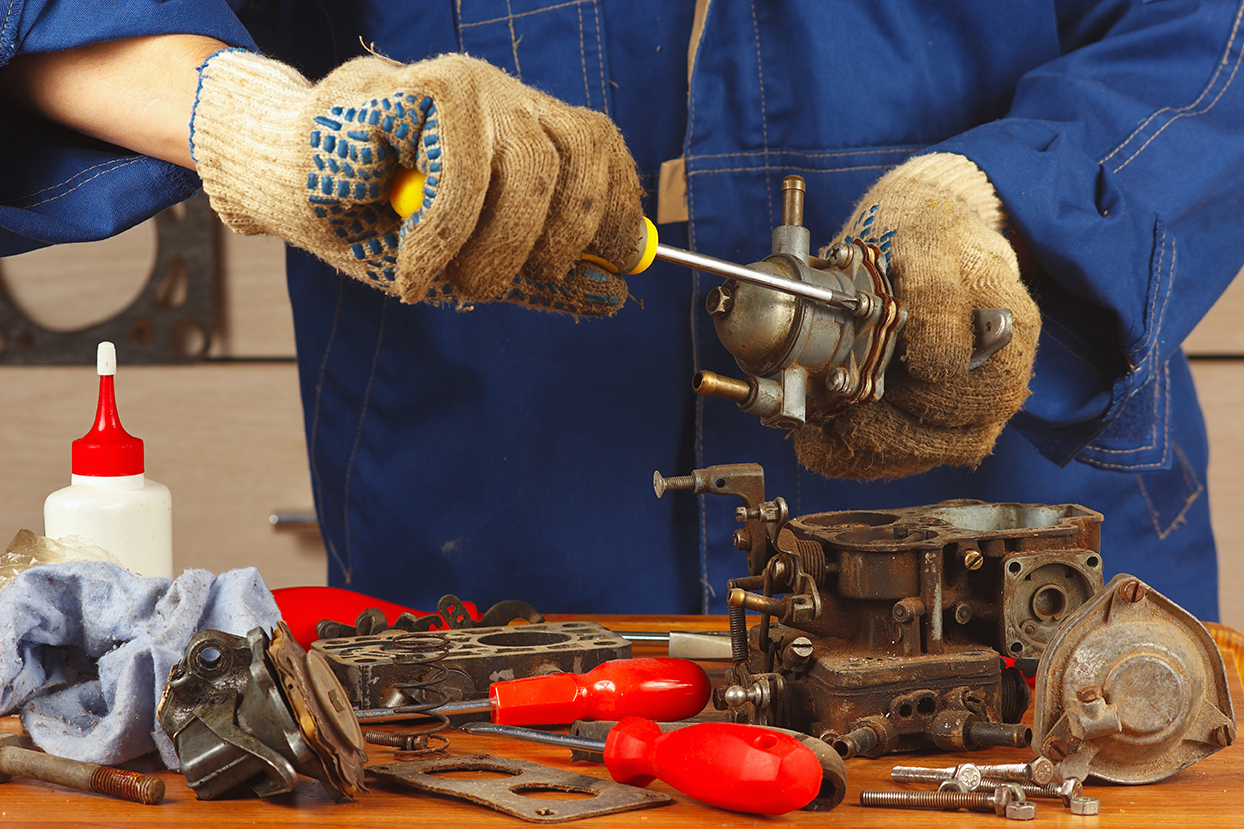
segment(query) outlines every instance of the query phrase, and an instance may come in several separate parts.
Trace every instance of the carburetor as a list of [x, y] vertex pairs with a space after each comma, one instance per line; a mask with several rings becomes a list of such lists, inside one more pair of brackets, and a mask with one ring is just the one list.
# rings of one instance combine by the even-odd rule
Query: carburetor
[[[790, 518], [784, 499], [763, 499], [763, 471], [756, 463], [707, 467], [682, 478], [654, 477], [656, 489], [739, 495], [745, 503], [736, 514], [745, 527], [735, 533], [735, 546], [748, 552], [749, 576], [730, 580], [728, 597], [734, 662], [713, 701], [735, 721], [789, 727], [826, 740], [845, 758], [927, 749], [960, 750], [999, 745], [1028, 746], [1032, 732], [1020, 722], [1031, 697], [1019, 669], [1004, 666], [1001, 656], [1037, 659], [1064, 619], [1101, 589], [1100, 514], [1080, 506], [949, 501], [929, 506], [870, 511], [828, 512]], [[747, 631], [745, 613], [759, 613], [760, 622]]]
[[[875, 402], [884, 394], [884, 376], [909, 313], [894, 296], [886, 257], [875, 243], [849, 238], [830, 247], [826, 258], [810, 256], [810, 232], [803, 224], [805, 181], [798, 175], [785, 176], [782, 186], [782, 223], [771, 231], [771, 256], [746, 266], [661, 244], [655, 245], [655, 258], [725, 277], [728, 281], [710, 291], [705, 304], [713, 319], [718, 338], [747, 376], [744, 381], [701, 370], [693, 376], [693, 388], [697, 393], [730, 399], [770, 427], [789, 430], [811, 423], [821, 423], [853, 405]], [[975, 310], [976, 344], [969, 366], [974, 369], [1012, 339], [1011, 312], [1007, 309]]]

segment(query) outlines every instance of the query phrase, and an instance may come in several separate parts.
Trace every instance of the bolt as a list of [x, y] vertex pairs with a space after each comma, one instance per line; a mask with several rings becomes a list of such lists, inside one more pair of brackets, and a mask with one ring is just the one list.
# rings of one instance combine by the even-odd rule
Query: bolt
[[983, 565], [984, 557], [979, 549], [967, 549], [963, 555], [963, 566], [970, 571], [978, 570]]
[[709, 314], [714, 317], [721, 317], [729, 314], [732, 309], [733, 301], [733, 297], [729, 289], [724, 286], [713, 287], [708, 294], [706, 300], [706, 308]]
[[1032, 783], [1041, 786], [1048, 785], [1054, 778], [1054, 765], [1050, 760], [1044, 757], [1038, 757], [1026, 763], [979, 765], [978, 767], [983, 776], [999, 780]]
[[[1060, 799], [1068, 807], [1073, 798], [1082, 796], [1082, 781], [1077, 778], [1069, 778], [1061, 783], [1051, 783], [1043, 786], [1030, 783], [1021, 783], [1011, 782], [1007, 785], [1017, 786], [1027, 797], [1053, 799]], [[1006, 782], [985, 776], [977, 788], [977, 792], [987, 791]]]
[[163, 781], [156, 777], [79, 761], [20, 748], [20, 738], [14, 734], [0, 735], [0, 782], [7, 782], [14, 777], [24, 777], [60, 785], [83, 791], [89, 791], [149, 805], [158, 804], [162, 799], [166, 790]]
[[939, 782], [951, 780], [957, 781], [965, 785], [969, 791], [975, 791], [980, 789], [983, 775], [978, 766], [971, 764], [961, 764], [954, 767], [942, 768], [894, 766], [891, 772], [891, 779], [895, 782], [905, 783], [916, 782]]
[[910, 808], [934, 810], [949, 809], [967, 809], [975, 811], [993, 811], [1000, 816], [1004, 815], [1009, 804], [1023, 800], [1023, 795], [1016, 793], [1010, 785], [997, 787], [992, 795], [982, 792], [930, 791], [860, 791], [860, 805], [890, 808]]
[[1097, 815], [1100, 811], [1100, 801], [1097, 797], [1082, 796], [1071, 799], [1069, 806], [1071, 813], [1077, 815]]
[[1117, 594], [1119, 598], [1126, 602], [1135, 603], [1140, 601], [1145, 598], [1146, 591], [1144, 585], [1138, 580], [1133, 579], [1122, 582], [1117, 589]]
[[828, 370], [825, 379], [825, 385], [828, 391], [833, 394], [843, 394], [849, 391], [851, 383], [849, 372], [841, 367], [835, 366]]
[[1214, 739], [1220, 746], [1225, 747], [1229, 746], [1234, 743], [1236, 735], [1234, 727], [1230, 725], [1223, 725], [1214, 730]]
[[742, 551], [746, 551], [750, 549], [751, 545], [751, 533], [746, 529], [738, 529], [733, 534], [733, 543], [736, 549]]
[[840, 242], [833, 245], [828, 252], [827, 260], [831, 266], [837, 269], [844, 269], [850, 264], [852, 257], [852, 249], [850, 245], [844, 242]]
[[662, 476], [658, 471], [654, 471], [653, 476], [653, 487], [657, 497], [661, 498], [664, 492], [668, 490], [671, 491], [694, 490], [695, 486], [695, 480], [694, 476], [676, 476], [667, 478]]
[[973, 612], [970, 606], [964, 602], [955, 603], [954, 610], [954, 618], [957, 623], [962, 625], [967, 623], [973, 618]]
[[812, 655], [813, 649], [813, 644], [809, 638], [805, 637], [799, 637], [793, 641], [789, 647], [790, 652], [795, 656], [802, 660], [806, 660]]
[[1100, 687], [1094, 686], [1087, 686], [1077, 691], [1077, 699], [1083, 703], [1091, 703], [1101, 699], [1101, 691]]
[[1016, 803], [1012, 802], [1006, 806], [1005, 814], [1008, 819], [1015, 820], [1030, 820], [1035, 819], [1036, 813], [1036, 805], [1030, 802], [1025, 801]]

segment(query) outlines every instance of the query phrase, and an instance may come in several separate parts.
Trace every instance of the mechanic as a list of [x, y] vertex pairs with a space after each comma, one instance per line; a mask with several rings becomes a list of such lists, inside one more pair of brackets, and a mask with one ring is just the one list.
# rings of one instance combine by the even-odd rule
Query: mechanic
[[[1244, 263], [1238, 183], [1244, 176], [1244, 93], [1236, 82], [1244, 41], [1239, 0], [1049, 0], [1018, 3], [819, 2], [466, 0], [433, 4], [243, 2], [236, 18], [220, 0], [122, 0], [107, 16], [86, 12], [87, 2], [12, 1], [2, 28], [5, 169], [0, 187], [0, 252], [115, 234], [194, 192], [196, 167], [219, 215], [235, 230], [284, 236], [314, 493], [333, 584], [423, 608], [448, 591], [481, 604], [518, 597], [548, 612], [723, 612], [726, 579], [744, 574], [731, 498], [652, 497], [650, 475], [738, 461], [764, 465], [767, 497], [785, 496], [794, 513], [920, 505], [952, 498], [1080, 504], [1105, 513], [1101, 547], [1108, 572], [1133, 572], [1203, 619], [1217, 618], [1216, 562], [1205, 483], [1209, 449], [1182, 341]], [[720, 280], [661, 264], [627, 282], [572, 263], [585, 249], [612, 260], [633, 246], [641, 210], [660, 221], [661, 240], [744, 264], [764, 257], [780, 214], [779, 181], [792, 172], [807, 179], [806, 223], [817, 246], [846, 234], [885, 243], [899, 297], [912, 312], [882, 401], [792, 436], [765, 427], [726, 401], [693, 396], [688, 381], [699, 368], [738, 376], [704, 312], [704, 294]], [[1012, 307], [1017, 340], [968, 376], [971, 307]], [[427, 201], [403, 227], [383, 204], [396, 160], [429, 172]], [[30, 108], [97, 140], [48, 129]], [[626, 146], [605, 122], [557, 101], [597, 111], [615, 123]]]

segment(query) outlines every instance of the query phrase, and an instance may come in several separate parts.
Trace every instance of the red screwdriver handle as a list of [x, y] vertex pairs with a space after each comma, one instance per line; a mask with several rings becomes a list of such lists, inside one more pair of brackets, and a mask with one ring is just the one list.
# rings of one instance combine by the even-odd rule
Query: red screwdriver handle
[[568, 723], [578, 719], [599, 720], [618, 720], [628, 716], [638, 716], [660, 721], [676, 721], [694, 716], [703, 709], [711, 693], [710, 682], [704, 670], [690, 660], [663, 658], [607, 661], [585, 674], [553, 674], [495, 683], [490, 687], [494, 723], [510, 725], [527, 725]]
[[733, 723], [703, 723], [663, 733], [656, 723], [633, 716], [621, 721], [609, 731], [604, 753], [605, 765], [616, 782], [644, 787], [657, 778], [696, 800], [718, 807], [746, 813], [776, 815], [802, 808], [816, 797], [822, 785], [823, 774], [820, 762], [812, 751], [791, 736], [759, 727]]

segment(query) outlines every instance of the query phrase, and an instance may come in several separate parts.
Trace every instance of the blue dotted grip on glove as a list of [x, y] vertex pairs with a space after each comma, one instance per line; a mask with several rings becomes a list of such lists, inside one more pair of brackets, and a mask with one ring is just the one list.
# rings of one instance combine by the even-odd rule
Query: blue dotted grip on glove
[[[351, 255], [365, 265], [367, 278], [385, 287], [396, 281], [396, 253], [407, 232], [417, 226], [436, 196], [441, 160], [435, 106], [430, 96], [417, 101], [414, 95], [399, 92], [389, 97], [374, 99], [360, 107], [333, 106], [327, 114], [316, 116], [308, 138], [315, 170], [309, 170], [307, 180], [308, 200], [317, 218], [325, 220], [339, 239], [348, 244]], [[389, 185], [404, 151], [412, 154], [416, 167], [425, 175], [422, 204], [402, 222], [387, 202]]]

